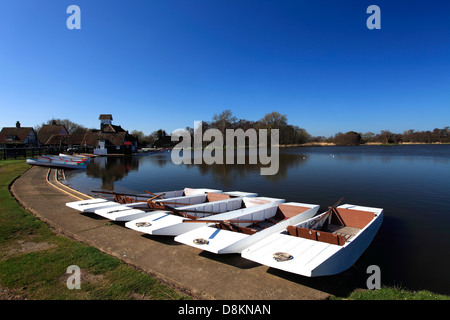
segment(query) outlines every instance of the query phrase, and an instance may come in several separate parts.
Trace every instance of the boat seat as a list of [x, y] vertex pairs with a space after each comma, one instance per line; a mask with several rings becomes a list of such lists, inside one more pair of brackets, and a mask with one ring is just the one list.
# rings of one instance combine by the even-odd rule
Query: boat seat
[[335, 234], [344, 236], [345, 239], [348, 240], [352, 238], [354, 236], [361, 230], [360, 228], [345, 226], [338, 225], [332, 224], [328, 224], [325, 231]]
[[249, 228], [254, 229], [258, 231], [271, 227], [281, 221], [274, 218], [275, 217], [271, 217], [269, 218], [264, 220], [256, 223], [251, 224], [253, 225], [248, 226]]
[[288, 219], [306, 211], [312, 208], [308, 207], [305, 207], [293, 205], [283, 204], [279, 204], [277, 210], [276, 215], [275, 217], [279, 220]]
[[209, 192], [206, 196], [207, 200], [207, 202], [213, 202], [223, 200], [231, 199], [231, 196], [226, 194], [222, 194]]
[[249, 227], [241, 227], [235, 224], [231, 224], [223, 222], [217, 222], [219, 223], [215, 223], [216, 228], [218, 229], [222, 229], [235, 232], [243, 233], [249, 235], [251, 235], [257, 232], [257, 230]]
[[332, 244], [341, 246], [344, 245], [347, 239], [342, 235], [328, 232], [324, 231], [320, 231], [309, 229], [293, 226], [288, 226], [287, 231], [289, 235], [303, 238]]
[[334, 210], [331, 218], [331, 224], [357, 228], [361, 229], [363, 228], [374, 219], [375, 215], [373, 212], [350, 209], [342, 208], [338, 208]]

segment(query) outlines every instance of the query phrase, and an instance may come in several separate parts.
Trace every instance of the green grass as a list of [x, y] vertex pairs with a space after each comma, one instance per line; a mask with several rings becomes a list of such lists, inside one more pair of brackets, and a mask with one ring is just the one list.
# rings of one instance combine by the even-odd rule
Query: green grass
[[[25, 161], [21, 160], [0, 161], [0, 299], [14, 298], [36, 300], [61, 300], [65, 299], [76, 300], [114, 300], [137, 299], [170, 300], [191, 299], [191, 297], [183, 294], [172, 288], [162, 284], [149, 275], [134, 268], [113, 257], [107, 255], [94, 248], [56, 234], [44, 223], [22, 208], [10, 194], [9, 185], [19, 176], [29, 168]], [[78, 265], [81, 270], [81, 290], [68, 290], [66, 283], [69, 276], [66, 272], [69, 265]]]
[[437, 294], [429, 291], [424, 290], [420, 291], [410, 291], [402, 288], [396, 287], [382, 287], [381, 289], [375, 290], [366, 290], [358, 289], [351, 293], [346, 299], [357, 300], [449, 300], [450, 298], [449, 296]]

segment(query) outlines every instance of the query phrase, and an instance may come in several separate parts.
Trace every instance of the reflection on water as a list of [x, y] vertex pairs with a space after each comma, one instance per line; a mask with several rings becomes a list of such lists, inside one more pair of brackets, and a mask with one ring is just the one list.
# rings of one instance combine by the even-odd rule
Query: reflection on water
[[131, 171], [138, 171], [139, 165], [138, 158], [132, 157], [99, 157], [94, 159], [88, 166], [85, 174], [89, 177], [101, 179], [102, 184], [100, 189], [114, 191], [114, 182], [121, 180]]
[[[215, 164], [209, 165], [205, 162], [198, 165], [190, 165], [196, 167], [196, 168], [202, 176], [211, 175], [216, 183], [228, 188], [232, 187], [237, 179], [248, 176], [259, 176], [262, 168], [267, 166], [260, 163], [254, 164], [250, 164], [248, 154], [244, 159], [240, 159], [236, 156], [233, 165], [221, 164]], [[283, 153], [279, 155], [279, 169], [276, 175], [265, 175], [261, 177], [269, 182], [281, 181], [286, 178], [289, 168], [295, 168], [303, 164], [307, 160], [306, 156], [299, 154], [291, 154]], [[222, 162], [225, 163], [225, 156]]]
[[245, 164], [226, 165], [208, 164], [175, 165], [171, 162], [170, 152], [141, 157], [97, 158], [90, 163], [86, 172], [67, 172], [66, 176], [72, 186], [85, 192], [101, 189], [133, 193], [148, 190], [154, 192], [179, 189], [186, 187], [205, 187], [229, 191], [234, 190], [255, 192], [262, 196], [281, 198], [291, 201], [319, 204], [322, 211], [342, 197], [345, 203], [384, 208], [384, 222], [374, 241], [352, 270], [356, 270], [361, 282], [365, 284], [367, 265], [380, 265], [383, 285], [401, 285], [411, 289], [427, 289], [437, 292], [450, 294], [450, 278], [447, 274], [450, 264], [449, 250], [450, 246], [450, 145], [423, 145], [419, 146], [368, 146], [346, 147], [309, 147], [280, 149], [279, 172], [273, 176], [260, 176], [261, 165]]

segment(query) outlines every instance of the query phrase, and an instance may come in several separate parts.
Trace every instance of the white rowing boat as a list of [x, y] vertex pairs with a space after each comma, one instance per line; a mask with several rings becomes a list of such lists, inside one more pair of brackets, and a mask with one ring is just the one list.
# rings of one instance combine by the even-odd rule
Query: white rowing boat
[[[121, 204], [125, 204], [129, 207], [137, 206], [138, 207], [148, 207], [148, 202], [138, 202], [141, 201], [146, 201], [154, 197], [148, 194], [142, 194], [134, 196], [133, 198], [116, 193], [105, 192], [109, 194], [114, 194], [114, 201], [101, 198], [77, 201], [66, 203], [67, 206], [79, 211], [87, 213], [94, 213], [95, 210], [118, 206]], [[221, 193], [221, 190], [201, 188], [186, 188], [182, 190], [169, 191], [156, 193], [159, 199], [165, 200], [174, 199], [173, 203], [183, 200], [188, 203], [199, 203], [206, 198], [205, 193]]]
[[283, 231], [269, 236], [243, 250], [242, 257], [270, 267], [309, 277], [332, 275], [340, 273], [351, 267], [359, 258], [371, 243], [382, 223], [383, 217], [383, 209], [346, 204], [330, 210], [294, 226], [290, 226]]
[[122, 204], [146, 201], [150, 208], [159, 209], [157, 208], [163, 209], [166, 207], [161, 203], [169, 204], [174, 207], [184, 205], [201, 203], [206, 201], [205, 194], [209, 193], [214, 194], [221, 194], [222, 190], [202, 188], [185, 188], [181, 190], [158, 192], [154, 193], [146, 191], [146, 193], [136, 194], [131, 194], [102, 191], [91, 191], [94, 193], [99, 193], [113, 196], [113, 200]]
[[[185, 191], [184, 195], [180, 196], [170, 197], [165, 196], [163, 199], [157, 198], [154, 199], [150, 202], [147, 203], [150, 208], [164, 210], [166, 205], [172, 207], [176, 207], [193, 205], [206, 203], [229, 199], [229, 198], [244, 197], [256, 197], [258, 193], [253, 193], [236, 191], [226, 192], [222, 192], [222, 190], [202, 189], [190, 189], [193, 191], [189, 192]], [[155, 193], [153, 194], [157, 195], [160, 193]]]
[[[284, 230], [287, 226], [299, 223], [312, 217], [318, 212], [319, 205], [291, 202], [250, 211], [235, 218], [231, 221], [231, 217], [224, 221], [218, 221], [175, 237], [175, 241], [207, 251], [219, 254], [239, 253], [252, 244], [266, 237], [271, 234]], [[198, 224], [193, 221], [188, 224]]]
[[[185, 188], [184, 190], [180, 190], [156, 193], [152, 193], [153, 197], [148, 194], [137, 195], [133, 198], [115, 193], [114, 201], [101, 198], [71, 202], [65, 204], [76, 210], [86, 213], [93, 213], [114, 221], [128, 221], [151, 215], [160, 208], [165, 209], [165, 205], [170, 205], [171, 208], [196, 204], [206, 204], [212, 202], [244, 196], [251, 197], [257, 196], [257, 193], [252, 193], [235, 191], [222, 193], [221, 190], [202, 188]], [[158, 199], [154, 199], [157, 195]], [[165, 199], [162, 197], [170, 197]]]
[[40, 156], [36, 158], [27, 158], [26, 160], [27, 164], [35, 166], [41, 166], [58, 168], [71, 169], [86, 169], [88, 164], [84, 161], [76, 161], [68, 159], [59, 158], [59, 157], [44, 156]]
[[[233, 219], [250, 211], [260, 208], [274, 206], [285, 201], [284, 199], [271, 198], [267, 197], [239, 197], [196, 205], [180, 207], [175, 208], [179, 213], [171, 211], [158, 211], [146, 217], [130, 221], [124, 225], [128, 228], [148, 234], [157, 235], [176, 236], [181, 234], [208, 224], [209, 222], [201, 223], [201, 220], [215, 219], [219, 220], [228, 219]], [[196, 219], [198, 223], [182, 223], [187, 219]]]
[[75, 161], [84, 161], [88, 163], [89, 163], [91, 158], [89, 156], [75, 155], [71, 155], [60, 153], [59, 156], [61, 158], [70, 160]]
[[[104, 207], [92, 210], [94, 213], [108, 219], [115, 221], [129, 221], [152, 215], [159, 211], [146, 202], [137, 202], [128, 204], [111, 206], [112, 207]], [[192, 196], [185, 196], [182, 202], [187, 202], [185, 198], [189, 198], [191, 203], [202, 204], [206, 205], [218, 201], [225, 201], [233, 198], [237, 194], [245, 194], [250, 197], [256, 195], [251, 193], [230, 192], [218, 193], [209, 192], [204, 194]], [[175, 198], [168, 198], [166, 202], [162, 201], [157, 205], [162, 205], [168, 203], [170, 204], [170, 208], [180, 208], [180, 203], [171, 201]], [[185, 205], [184, 208], [189, 207]]]

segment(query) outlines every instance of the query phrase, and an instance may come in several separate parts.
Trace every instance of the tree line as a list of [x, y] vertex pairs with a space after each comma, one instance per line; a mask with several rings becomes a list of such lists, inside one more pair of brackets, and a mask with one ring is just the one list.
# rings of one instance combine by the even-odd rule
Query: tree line
[[[265, 115], [261, 119], [254, 121], [243, 119], [239, 119], [233, 115], [231, 110], [226, 110], [221, 113], [214, 115], [211, 121], [207, 122], [203, 121], [203, 132], [208, 129], [212, 128], [219, 129], [225, 137], [226, 129], [237, 129], [241, 128], [245, 131], [251, 128], [257, 129], [267, 129], [270, 137], [270, 130], [275, 129], [279, 129], [279, 145], [300, 145], [308, 143], [330, 143], [338, 145], [357, 145], [369, 143], [391, 144], [410, 143], [450, 143], [450, 127], [445, 127], [442, 129], [436, 128], [432, 131], [416, 131], [412, 129], [404, 131], [403, 133], [394, 133], [388, 130], [384, 130], [377, 134], [370, 132], [363, 133], [352, 131], [344, 133], [340, 132], [330, 137], [318, 136], [312, 136], [304, 129], [288, 123], [287, 115], [274, 111]], [[194, 131], [191, 127], [185, 128], [190, 131], [192, 136]]]
[[328, 138], [322, 136], [320, 137], [312, 137], [309, 142], [320, 142], [333, 143], [337, 145], [357, 145], [369, 143], [391, 144], [412, 143], [450, 143], [450, 127], [447, 126], [442, 129], [436, 128], [432, 131], [416, 131], [412, 129], [407, 130], [402, 133], [394, 133], [388, 130], [384, 130], [377, 134], [372, 132], [360, 133], [354, 131], [350, 131], [345, 133], [340, 132]]
[[[214, 114], [211, 121], [202, 121], [202, 133], [209, 129], [218, 129], [222, 134], [225, 142], [227, 128], [228, 129], [241, 129], [245, 131], [249, 129], [253, 129], [257, 130], [262, 129], [266, 129], [269, 137], [272, 129], [279, 129], [279, 143], [282, 145], [288, 145], [303, 144], [309, 141], [311, 136], [306, 130], [295, 125], [289, 124], [286, 115], [275, 111], [265, 115], [260, 119], [256, 121], [238, 118], [233, 115], [231, 110], [225, 110], [219, 114]], [[133, 130], [130, 134], [137, 135], [139, 143], [152, 145], [156, 141], [163, 136], [168, 134], [162, 128], [146, 136], [142, 131]], [[194, 134], [194, 128], [187, 126], [186, 129], [191, 134], [192, 138]], [[205, 141], [205, 145], [211, 142]]]
[[[312, 136], [304, 129], [288, 123], [287, 115], [274, 111], [266, 114], [260, 119], [255, 121], [244, 119], [240, 119], [234, 116], [231, 110], [225, 110], [219, 114], [215, 114], [210, 121], [202, 121], [202, 129], [204, 133], [208, 129], [218, 129], [223, 135], [225, 142], [225, 134], [227, 129], [242, 129], [245, 131], [252, 128], [257, 130], [262, 129], [267, 129], [269, 137], [272, 129], [279, 129], [279, 145], [301, 145], [307, 143], [330, 143], [338, 145], [357, 145], [369, 143], [394, 144], [407, 143], [450, 143], [450, 127], [448, 126], [441, 129], [437, 128], [431, 131], [416, 131], [412, 129], [407, 130], [402, 133], [394, 133], [388, 130], [384, 130], [377, 134], [370, 132], [363, 133], [351, 131], [345, 133], [339, 132], [334, 135], [329, 137], [321, 136]], [[147, 135], [139, 130], [134, 130], [129, 133], [138, 138], [139, 144], [142, 146], [152, 145], [161, 138], [167, 136], [171, 136], [163, 129], [159, 129]], [[64, 124], [70, 133], [83, 133], [88, 129], [67, 119], [53, 119], [42, 124], [49, 124], [53, 121]], [[195, 130], [189, 126], [185, 128], [193, 135]], [[35, 127], [36, 131], [43, 125]]]

